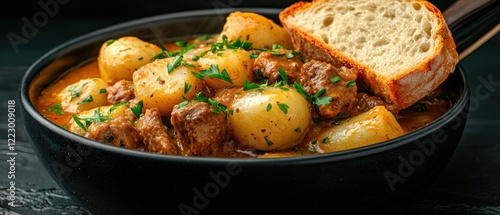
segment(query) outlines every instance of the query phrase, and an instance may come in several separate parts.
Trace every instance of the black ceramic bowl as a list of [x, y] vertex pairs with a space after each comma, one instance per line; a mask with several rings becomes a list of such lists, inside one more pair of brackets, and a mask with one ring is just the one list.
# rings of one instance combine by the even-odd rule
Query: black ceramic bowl
[[[142, 19], [117, 25], [84, 35], [60, 45], [42, 57], [30, 67], [22, 81], [20, 92], [22, 112], [30, 139], [38, 157], [52, 177], [69, 196], [94, 214], [195, 214], [208, 212], [240, 214], [267, 212], [317, 214], [323, 212], [338, 212], [342, 210], [371, 210], [390, 206], [411, 198], [430, 184], [446, 166], [460, 139], [466, 122], [469, 99], [469, 88], [465, 73], [460, 66], [446, 81], [455, 101], [453, 108], [433, 123], [407, 135], [371, 146], [333, 153], [299, 157], [268, 159], [233, 159], [169, 156], [125, 149], [96, 142], [71, 133], [50, 122], [34, 109], [32, 102], [39, 92], [56, 77], [75, 65], [97, 55], [100, 45], [106, 40], [126, 35], [134, 35], [145, 40], [157, 41], [163, 38], [174, 38], [195, 34], [220, 32], [226, 15], [233, 10], [205, 10], [170, 14]], [[278, 9], [239, 9], [257, 12], [277, 20]]]

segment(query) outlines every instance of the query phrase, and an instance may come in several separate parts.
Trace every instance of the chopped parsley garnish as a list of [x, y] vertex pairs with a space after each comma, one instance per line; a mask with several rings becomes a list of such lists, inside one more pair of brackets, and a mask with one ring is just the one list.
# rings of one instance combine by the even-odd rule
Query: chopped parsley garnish
[[79, 96], [83, 91], [84, 87], [90, 82], [86, 82], [78, 89], [76, 89], [77, 85], [75, 85], [71, 86], [68, 90], [71, 94], [71, 98], [70, 101], [71, 101], [75, 98]]
[[192, 88], [192, 84], [188, 84], [187, 82], [184, 82], [184, 94], [187, 94], [190, 90]]
[[218, 115], [221, 111], [225, 114], [227, 113], [226, 110], [226, 106], [225, 106], [221, 104], [216, 100], [212, 98], [207, 98], [202, 95], [202, 92], [200, 92], [196, 94], [194, 99], [193, 100], [200, 102], [204, 102], [209, 104], [214, 107], [216, 115], [217, 113]]
[[266, 109], [267, 113], [268, 112], [272, 109], [272, 105], [269, 103], [268, 102]]
[[182, 65], [186, 67], [195, 67], [195, 65], [191, 63], [186, 62], [182, 62]]
[[192, 72], [196, 77], [202, 80], [204, 80], [204, 77], [217, 78], [232, 84], [233, 83], [230, 78], [226, 70], [224, 68], [221, 72], [219, 69], [218, 65], [215, 65], [211, 64], [210, 68], [206, 70], [202, 70], [198, 73], [194, 72]]
[[278, 103], [279, 108], [285, 113], [283, 114], [287, 114], [288, 112], [288, 110], [289, 106], [283, 103]]
[[330, 138], [329, 137], [325, 137], [322, 141], [321, 143], [325, 144], [329, 142], [330, 140]]
[[176, 69], [180, 64], [183, 58], [183, 55], [180, 55], [176, 56], [172, 62], [167, 64], [167, 70], [168, 74], [172, 73], [174, 69]]
[[269, 147], [273, 145], [273, 142], [271, 140], [270, 141], [266, 135], [264, 138], [266, 142]]
[[282, 68], [278, 68], [278, 71], [282, 79], [283, 83], [283, 85], [287, 85], [288, 83], [288, 78], [286, 73]]
[[132, 108], [131, 109], [131, 110], [137, 118], [139, 118], [142, 111], [143, 103], [143, 102], [141, 99], [136, 106]]
[[118, 102], [120, 103], [115, 104], [109, 109], [108, 110], [108, 115], [110, 114], [116, 109], [120, 106], [124, 105], [128, 107], [130, 106], [130, 103], [128, 102]]
[[143, 60], [143, 57], [141, 57], [137, 59], [140, 61]]
[[292, 85], [297, 91], [305, 97], [307, 101], [311, 102], [312, 104], [319, 105], [326, 105], [330, 103], [332, 99], [330, 96], [322, 97], [326, 90], [325, 88], [320, 89], [315, 95], [311, 96], [306, 92], [301, 84], [297, 82], [294, 82]]
[[111, 40], [106, 41], [106, 46], [108, 46], [114, 43], [116, 41], [113, 39], [109, 39]]
[[354, 84], [356, 84], [354, 80], [351, 80], [347, 82], [346, 85], [347, 88], [354, 86], [356, 85]]
[[238, 38], [233, 42], [231, 43], [228, 39], [226, 35], [222, 35], [223, 43], [228, 49], [236, 49], [241, 48], [245, 50], [250, 50], [253, 44], [251, 42], [247, 42], [243, 41]]
[[103, 94], [107, 92], [106, 88], [101, 88], [99, 91], [100, 94]]
[[53, 106], [48, 108], [49, 113], [50, 112], [54, 112], [59, 115], [63, 115], [64, 113], [63, 109], [62, 111], [62, 107], [61, 103], [57, 103], [53, 104]]
[[340, 76], [337, 76], [333, 77], [329, 78], [329, 79], [332, 83], [336, 83], [341, 80]]
[[92, 95], [89, 95], [88, 97], [81, 101], [76, 104], [79, 105], [80, 105], [89, 103], [93, 101], [93, 99]]
[[297, 133], [300, 133], [301, 131], [301, 129], [299, 128], [297, 128], [293, 130]]
[[187, 45], [187, 42], [185, 41], [177, 41], [174, 43], [178, 46], [183, 47]]
[[243, 89], [244, 91], [254, 89], [259, 88], [259, 85], [256, 83], [249, 83], [249, 82], [247, 79], [244, 84]]
[[[100, 112], [100, 108], [97, 108], [92, 116], [81, 116], [79, 117], [75, 115], [72, 115], [72, 117], [76, 124], [86, 132], [88, 131], [88, 126], [89, 126], [93, 123], [99, 123], [105, 121], [110, 120], [109, 116], [105, 115], [104, 115]], [[80, 120], [82, 120], [86, 123], [84, 125]]]
[[251, 59], [254, 59], [258, 57], [259, 55], [256, 53], [251, 53], [250, 56]]
[[181, 97], [185, 100], [181, 102], [177, 105], [177, 109], [179, 109], [186, 106], [189, 102], [184, 96]]

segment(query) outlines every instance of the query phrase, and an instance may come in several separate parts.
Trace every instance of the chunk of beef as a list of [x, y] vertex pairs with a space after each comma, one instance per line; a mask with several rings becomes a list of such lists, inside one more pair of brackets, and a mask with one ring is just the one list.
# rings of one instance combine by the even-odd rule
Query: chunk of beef
[[363, 92], [359, 92], [357, 95], [357, 102], [355, 106], [354, 112], [351, 114], [354, 116], [362, 113], [367, 111], [376, 106], [383, 106], [389, 111], [395, 115], [400, 111], [400, 108], [396, 105], [387, 102], [379, 97], [371, 95], [368, 94]]
[[263, 75], [268, 78], [269, 84], [273, 84], [277, 82], [282, 80], [281, 76], [278, 71], [279, 67], [285, 72], [288, 79], [288, 83], [290, 84], [297, 80], [300, 75], [300, 70], [303, 64], [303, 63], [299, 55], [289, 56], [285, 55], [288, 53], [292, 53], [292, 51], [279, 49], [280, 50], [274, 50], [271, 52], [266, 51], [261, 53], [255, 60], [253, 67], [253, 71], [257, 72], [258, 71], [262, 72]]
[[144, 114], [140, 117], [137, 123], [139, 129], [144, 139], [145, 151], [154, 152], [162, 154], [170, 154], [177, 155], [182, 153], [182, 146], [178, 145], [168, 133], [167, 128], [163, 123], [160, 113], [157, 108], [152, 108], [146, 110]]
[[106, 88], [107, 95], [107, 99], [110, 104], [116, 104], [122, 102], [127, 102], [131, 100], [135, 97], [133, 89], [133, 85], [132, 81], [120, 80], [113, 85]]
[[210, 104], [203, 102], [190, 101], [187, 105], [181, 107], [175, 106], [171, 115], [171, 123], [176, 131], [176, 136], [181, 143], [187, 147], [187, 155], [200, 156], [218, 156], [219, 149], [223, 146], [224, 142], [227, 138], [228, 134], [227, 121], [226, 115], [222, 112], [216, 113], [214, 108]]
[[325, 93], [321, 97], [328, 96], [332, 98], [331, 103], [324, 105], [318, 105], [320, 115], [326, 118], [332, 119], [333, 118], [342, 118], [350, 115], [353, 111], [356, 102], [357, 86], [351, 82], [356, 80], [357, 76], [356, 71], [342, 67], [334, 67], [333, 65], [319, 61], [311, 60], [303, 65], [299, 81], [303, 86], [304, 90], [310, 95], [314, 95], [323, 89], [325, 89]]
[[100, 142], [131, 149], [138, 149], [143, 148], [142, 137], [140, 133], [134, 126], [130, 120], [130, 118], [126, 116], [120, 116], [110, 120], [92, 124], [88, 127], [88, 131], [85, 136], [86, 137]]

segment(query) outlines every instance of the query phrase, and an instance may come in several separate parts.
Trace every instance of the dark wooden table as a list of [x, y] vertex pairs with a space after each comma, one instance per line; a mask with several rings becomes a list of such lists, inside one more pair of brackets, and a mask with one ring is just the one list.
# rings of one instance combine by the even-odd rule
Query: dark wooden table
[[[114, 24], [137, 18], [180, 10], [220, 7], [237, 6], [250, 6], [242, 1], [192, 1], [192, 5], [165, 3], [161, 1], [152, 1], [129, 3], [91, 3], [87, 1], [73, 1], [54, 0], [41, 2], [58, 4], [50, 6], [52, 13], [45, 12], [42, 6], [34, 1], [10, 2], [0, 10], [0, 146], [0, 214], [90, 214], [87, 210], [76, 204], [66, 195], [45, 171], [35, 155], [27, 137], [19, 111], [18, 87], [23, 74], [35, 60], [54, 47], [79, 35]], [[413, 200], [395, 210], [383, 211], [384, 214], [500, 214], [500, 61], [500, 35], [497, 35], [472, 54], [460, 62], [467, 73], [472, 91], [472, 103], [470, 115], [461, 141], [453, 157], [444, 171], [434, 183]], [[15, 173], [9, 173], [11, 166], [8, 161], [10, 157], [7, 143], [8, 101], [15, 101], [15, 120], [16, 138]], [[22, 30], [27, 20], [32, 20], [38, 16], [40, 24], [35, 33]], [[9, 206], [9, 181], [15, 181], [15, 207]], [[252, 6], [278, 6], [264, 1], [254, 1]], [[26, 40], [14, 42], [10, 39], [13, 34], [24, 36]], [[444, 8], [451, 2], [439, 3], [439, 7]], [[39, 14], [43, 11], [48, 15], [46, 19]], [[293, 1], [285, 1], [278, 4], [287, 5]], [[9, 179], [9, 175], [16, 175], [14, 180]], [[78, 7], [85, 12], [77, 12]]]

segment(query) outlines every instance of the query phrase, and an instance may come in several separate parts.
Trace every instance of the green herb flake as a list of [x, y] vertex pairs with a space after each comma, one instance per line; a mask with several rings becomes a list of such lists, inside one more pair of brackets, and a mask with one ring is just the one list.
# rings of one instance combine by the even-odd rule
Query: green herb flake
[[297, 90], [300, 94], [304, 96], [304, 97], [307, 101], [311, 101], [312, 99], [310, 95], [306, 92], [301, 84], [297, 82], [294, 82], [292, 85], [293, 88]]
[[184, 94], [187, 94], [190, 90], [192, 88], [192, 84], [190, 84], [186, 82], [184, 82]]
[[106, 88], [102, 88], [99, 90], [99, 94], [103, 94], [107, 92]]
[[259, 85], [256, 83], [249, 83], [249, 82], [247, 79], [244, 84], [243, 89], [244, 91], [254, 89], [259, 88]]
[[131, 109], [131, 110], [137, 118], [139, 118], [142, 111], [143, 103], [143, 102], [141, 99], [136, 106], [132, 108]]
[[321, 143], [326, 144], [326, 143], [330, 142], [330, 138], [329, 137], [325, 137], [321, 142]]
[[219, 69], [218, 65], [211, 64], [210, 68], [207, 70], [202, 70], [198, 73], [194, 72], [192, 72], [196, 77], [202, 80], [204, 80], [204, 77], [207, 77], [220, 79], [227, 82], [231, 84], [233, 84], [233, 83], [228, 74], [226, 70], [224, 68], [221, 72]]
[[269, 147], [273, 145], [273, 142], [271, 140], [270, 141], [266, 135], [264, 138], [268, 146]]
[[282, 68], [278, 68], [278, 71], [282, 79], [283, 83], [283, 85], [287, 85], [288, 83], [288, 78], [286, 73]]
[[301, 131], [301, 129], [300, 128], [296, 128], [293, 130], [297, 133], [300, 133]]
[[106, 41], [106, 46], [109, 46], [115, 42], [115, 40], [113, 39], [109, 39], [111, 40]]
[[278, 103], [278, 105], [281, 110], [285, 115], [286, 113], [287, 115], [288, 111], [289, 106], [283, 103]]
[[141, 57], [137, 59], [140, 61], [143, 60], [143, 57]]
[[128, 102], [120, 102], [116, 104], [115, 104], [109, 109], [108, 110], [108, 115], [110, 114], [120, 106], [124, 105], [128, 107], [130, 106], [130, 103]]
[[168, 74], [172, 73], [180, 64], [183, 58], [183, 56], [181, 55], [177, 56], [176, 56], [172, 62], [167, 64], [167, 70]]
[[187, 105], [189, 101], [187, 99], [181, 102], [177, 105], [177, 109], [180, 109], [186, 106]]
[[218, 103], [218, 101], [212, 98], [207, 98], [202, 95], [202, 92], [198, 92], [193, 100], [200, 102], [204, 102], [209, 104], [214, 107], [216, 115], [217, 113], [218, 115], [221, 111], [225, 114], [227, 114], [226, 110], [226, 106], [222, 105], [223, 104]]
[[354, 80], [351, 80], [347, 82], [346, 85], [347, 88], [355, 86], [356, 84]]
[[50, 112], [54, 112], [59, 115], [64, 115], [64, 110], [63, 112], [61, 103], [56, 103], [51, 106], [53, 107], [49, 107], [48, 110]]
[[87, 127], [84, 125], [76, 115], [72, 115], [72, 117], [75, 123], [86, 132], [88, 131]]
[[331, 103], [332, 99], [331, 97], [327, 96], [326, 97], [322, 97], [318, 98], [315, 99], [314, 104], [319, 105], [327, 105]]
[[251, 59], [254, 59], [258, 57], [259, 55], [256, 53], [251, 53], [250, 56]]
[[269, 103], [268, 102], [266, 109], [267, 113], [268, 112], [272, 109], [272, 105]]
[[79, 105], [80, 105], [89, 103], [93, 101], [93, 99], [92, 95], [89, 95], [88, 97], [81, 101], [76, 104]]
[[186, 62], [182, 62], [182, 65], [186, 67], [195, 67], [195, 65], [191, 63]]
[[71, 86], [68, 90], [71, 94], [71, 98], [70, 101], [71, 101], [75, 98], [79, 96], [83, 91], [84, 87], [90, 82], [86, 82], [78, 89], [76, 89], [76, 85]]
[[334, 77], [330, 77], [329, 79], [332, 83], [336, 83], [340, 81], [341, 80], [340, 76], [336, 76]]
[[187, 43], [186, 41], [176, 41], [175, 43], [177, 46], [184, 47], [188, 44]]
[[223, 43], [228, 49], [236, 49], [241, 48], [245, 50], [249, 50], [252, 46], [253, 44], [250, 42], [243, 41], [238, 38], [233, 42], [231, 43], [228, 39], [226, 35], [222, 35]]

